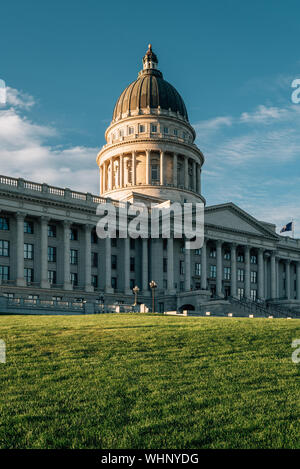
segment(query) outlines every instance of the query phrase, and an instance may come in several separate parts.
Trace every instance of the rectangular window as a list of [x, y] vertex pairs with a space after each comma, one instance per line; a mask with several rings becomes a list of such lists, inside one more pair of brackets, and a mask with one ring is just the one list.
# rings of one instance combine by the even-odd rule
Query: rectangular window
[[224, 260], [230, 260], [231, 259], [231, 255], [230, 251], [225, 251], [224, 256]]
[[184, 283], [182, 280], [180, 283], [180, 291], [184, 291]]
[[167, 134], [168, 134], [168, 128], [166, 127], [164, 127], [164, 133]]
[[152, 125], [151, 127], [151, 131], [154, 133], [158, 132], [157, 131], [157, 126], [156, 125]]
[[167, 250], [168, 240], [164, 238], [163, 241], [163, 250]]
[[134, 127], [129, 127], [128, 130], [128, 134], [130, 135], [134, 134]]
[[210, 265], [210, 278], [216, 278], [216, 276], [217, 270], [216, 265]]
[[71, 272], [70, 275], [70, 282], [73, 286], [77, 286], [78, 284], [78, 275], [77, 273]]
[[179, 271], [180, 275], [184, 275], [184, 262], [185, 261], [181, 260], [179, 266]]
[[200, 276], [201, 276], [201, 264], [199, 263], [195, 263], [195, 275]]
[[134, 238], [130, 238], [130, 250], [135, 250], [135, 239]]
[[134, 257], [130, 257], [130, 272], [134, 272], [135, 270], [135, 259]]
[[34, 255], [34, 248], [33, 244], [30, 244], [24, 243], [24, 259], [33, 259]]
[[201, 249], [196, 249], [195, 251], [195, 255], [201, 255]]
[[3, 230], [8, 231], [9, 229], [9, 219], [5, 217], [0, 217], [0, 230]]
[[244, 282], [244, 270], [242, 269], [238, 269], [238, 281], [240, 282]]
[[244, 288], [238, 288], [238, 298], [241, 299], [244, 297]]
[[7, 266], [0, 266], [0, 280], [3, 281], [8, 281], [9, 279], [9, 267]]
[[145, 126], [144, 125], [140, 125], [139, 128], [139, 132], [141, 133], [145, 132]]
[[70, 240], [75, 241], [79, 240], [78, 239], [78, 230], [74, 228], [71, 228], [70, 231]]
[[56, 226], [54, 225], [48, 225], [48, 237], [56, 237]]
[[24, 278], [27, 284], [28, 283], [32, 283], [34, 280], [34, 272], [32, 268], [24, 268]]
[[98, 276], [96, 275], [92, 275], [91, 281], [92, 285], [94, 288], [98, 288]]
[[165, 291], [167, 288], [167, 280], [165, 279], [163, 279], [163, 287]]
[[152, 181], [157, 181], [159, 178], [159, 166], [156, 164], [152, 164], [151, 167], [151, 175]]
[[56, 271], [49, 270], [48, 273], [48, 282], [51, 284], [56, 284]]
[[251, 283], [257, 283], [257, 272], [255, 271], [251, 271], [250, 275], [251, 281]]
[[209, 257], [212, 258], [216, 258], [216, 249], [214, 248], [210, 248]]
[[111, 247], [117, 247], [117, 238], [111, 238]]
[[178, 130], [176, 129], [174, 129], [174, 135], [177, 136], [178, 134]]
[[97, 244], [98, 242], [98, 237], [96, 231], [93, 230], [91, 233], [91, 243], [93, 244]]
[[98, 267], [98, 253], [96, 252], [92, 252], [91, 255], [91, 259], [92, 267]]
[[56, 262], [56, 247], [50, 246], [48, 246], [48, 262]]
[[0, 241], [0, 256], [7, 257], [9, 257], [9, 241], [1, 240]]
[[251, 255], [250, 258], [250, 263], [255, 264], [257, 264], [257, 256], [255, 255]]
[[117, 287], [117, 279], [116, 277], [112, 277], [111, 280], [111, 287], [114, 289], [118, 288]]
[[111, 258], [111, 266], [112, 270], [116, 270], [117, 268], [117, 257], [116, 255], [112, 255]]
[[244, 260], [244, 254], [242, 252], [238, 252], [237, 259], [238, 262], [242, 262], [243, 264]]
[[253, 289], [252, 289], [251, 288], [250, 297], [252, 301], [256, 301], [257, 297], [257, 290]]
[[70, 264], [77, 265], [78, 263], [78, 251], [73, 249], [71, 249], [70, 252]]
[[3, 293], [3, 296], [9, 298], [9, 299], [13, 299], [14, 297], [14, 293]]
[[34, 230], [33, 223], [34, 222], [26, 221], [24, 223], [24, 233], [31, 234], [33, 234]]
[[168, 262], [167, 258], [163, 258], [163, 272], [166, 273], [167, 273], [167, 260]]
[[230, 280], [231, 278], [231, 268], [229, 267], [224, 267], [224, 279], [226, 280]]

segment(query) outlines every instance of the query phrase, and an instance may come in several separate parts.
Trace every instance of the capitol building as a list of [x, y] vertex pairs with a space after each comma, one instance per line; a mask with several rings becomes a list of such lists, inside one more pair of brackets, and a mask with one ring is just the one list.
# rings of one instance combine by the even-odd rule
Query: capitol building
[[[105, 133], [106, 144], [100, 150], [96, 158], [99, 171], [100, 193], [96, 195], [0, 175], [0, 293], [10, 306], [35, 307], [39, 305], [55, 305], [88, 304], [92, 313], [98, 305], [133, 305], [133, 287], [139, 287], [138, 302], [151, 309], [152, 304], [151, 281], [155, 281], [155, 310], [160, 312], [189, 310], [202, 311], [230, 311], [242, 304], [250, 303], [300, 312], [300, 240], [278, 235], [274, 224], [258, 220], [234, 204], [207, 205], [201, 189], [202, 168], [205, 163], [204, 155], [195, 143], [196, 134], [189, 121], [187, 109], [178, 91], [166, 81], [158, 67], [158, 60], [150, 45], [143, 59], [143, 67], [138, 76], [121, 94], [116, 102], [111, 122]], [[205, 204], [204, 225], [204, 242], [201, 249], [186, 250], [184, 240], [173, 238], [98, 238], [96, 228], [99, 218], [96, 214], [97, 205], [109, 203], [117, 207], [143, 202], [149, 208], [155, 204], [191, 202]]]

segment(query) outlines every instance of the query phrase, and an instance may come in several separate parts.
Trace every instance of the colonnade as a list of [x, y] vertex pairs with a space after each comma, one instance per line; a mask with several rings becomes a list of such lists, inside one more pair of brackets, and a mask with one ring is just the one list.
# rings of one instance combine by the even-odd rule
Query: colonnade
[[[201, 193], [201, 165], [193, 158], [186, 155], [162, 151], [157, 152], [149, 150], [141, 152], [134, 151], [114, 156], [105, 160], [100, 166], [100, 195], [112, 190], [143, 183], [137, 179], [137, 156], [144, 156], [145, 164], [145, 181], [142, 182], [147, 185], [167, 185], [166, 164], [166, 155], [170, 155], [172, 159], [172, 177], [168, 179], [168, 185], [172, 185], [176, 187], [179, 185], [194, 192]], [[151, 169], [155, 157], [155, 165], [159, 167], [159, 175], [157, 179], [152, 178]], [[178, 169], [178, 162], [182, 162], [182, 168]]]
[[[238, 249], [244, 253], [244, 263], [240, 264], [244, 271], [243, 285], [245, 297], [250, 298], [251, 294], [251, 249], [255, 250], [255, 254], [257, 258], [257, 298], [265, 299], [269, 290], [269, 298], [274, 299], [279, 298], [279, 263], [285, 263], [285, 297], [291, 300], [292, 284], [295, 280], [291, 273], [291, 265], [296, 266], [295, 288], [297, 299], [300, 300], [300, 262], [282, 258], [277, 255], [275, 250], [215, 240], [205, 239], [201, 252], [201, 289], [206, 291], [209, 287], [208, 261], [207, 242], [213, 242], [216, 249], [216, 295], [222, 298], [224, 281], [224, 246], [230, 250], [230, 265], [231, 271], [230, 280], [231, 296], [237, 296], [238, 279], [237, 274], [238, 263], [237, 258]], [[40, 242], [36, 244], [40, 252], [40, 288], [50, 288], [48, 277], [48, 225], [50, 218], [46, 216], [40, 216]], [[24, 273], [24, 226], [25, 214], [16, 212], [16, 286], [25, 286]], [[91, 233], [94, 228], [93, 224], [82, 224], [83, 240], [81, 247], [84, 251], [84, 255], [82, 264], [84, 281], [81, 287], [86, 291], [93, 291], [91, 280], [92, 275], [91, 256], [92, 252], [91, 245]], [[63, 232], [62, 255], [62, 266], [63, 290], [69, 290], [73, 288], [70, 281], [70, 235], [71, 221], [66, 220], [62, 222]], [[149, 243], [153, 242], [146, 239], [141, 239], [141, 278], [136, 278], [136, 282], [144, 293], [148, 291], [149, 281], [158, 279], [149, 278]], [[176, 293], [174, 273], [177, 267], [177, 263], [174, 254], [174, 241], [171, 237], [167, 242], [167, 250], [166, 254], [167, 260], [167, 293], [172, 294]], [[131, 294], [130, 277], [130, 239], [119, 240], [124, 243], [118, 250], [118, 255], [123, 255], [123, 293]], [[103, 275], [105, 275], [105, 291], [113, 292], [111, 287], [112, 267], [111, 262], [112, 252], [111, 239], [107, 238], [105, 242], [105, 262], [103, 262]], [[193, 250], [184, 249], [184, 291], [190, 291], [193, 272], [191, 257]], [[270, 279], [265, 275], [269, 264]], [[160, 290], [164, 287], [159, 284]]]

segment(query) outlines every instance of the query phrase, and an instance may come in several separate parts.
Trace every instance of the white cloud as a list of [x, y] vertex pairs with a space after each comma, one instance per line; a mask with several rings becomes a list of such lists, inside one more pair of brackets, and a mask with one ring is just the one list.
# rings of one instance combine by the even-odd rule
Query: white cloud
[[15, 108], [28, 109], [34, 106], [35, 102], [34, 98], [30, 95], [19, 90], [10, 87], [6, 87], [6, 91], [7, 105], [11, 106]]
[[240, 121], [246, 123], [269, 123], [273, 121], [273, 120], [277, 120], [286, 119], [288, 115], [289, 111], [285, 108], [271, 107], [267, 107], [263, 105], [260, 105], [255, 112], [251, 113], [245, 112], [241, 114]]
[[[0, 159], [1, 173], [8, 176], [19, 177], [39, 182], [45, 182], [55, 186], [70, 187], [76, 190], [97, 193], [99, 192], [97, 167], [95, 159], [99, 149], [80, 146], [65, 148], [48, 143], [59, 134], [53, 127], [37, 125], [21, 114], [14, 108], [0, 110]], [[21, 102], [18, 97], [17, 107], [22, 107]], [[17, 92], [15, 96], [20, 96]]]

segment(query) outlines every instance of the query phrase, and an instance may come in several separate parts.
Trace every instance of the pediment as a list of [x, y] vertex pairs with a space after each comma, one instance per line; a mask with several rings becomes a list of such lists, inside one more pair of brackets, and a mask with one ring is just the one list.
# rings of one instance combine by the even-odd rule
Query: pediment
[[266, 237], [273, 240], [278, 238], [277, 234], [272, 229], [272, 228], [256, 219], [246, 212], [241, 209], [233, 203], [212, 206], [205, 208], [205, 225], [212, 225], [222, 229], [233, 231], [246, 234]]

